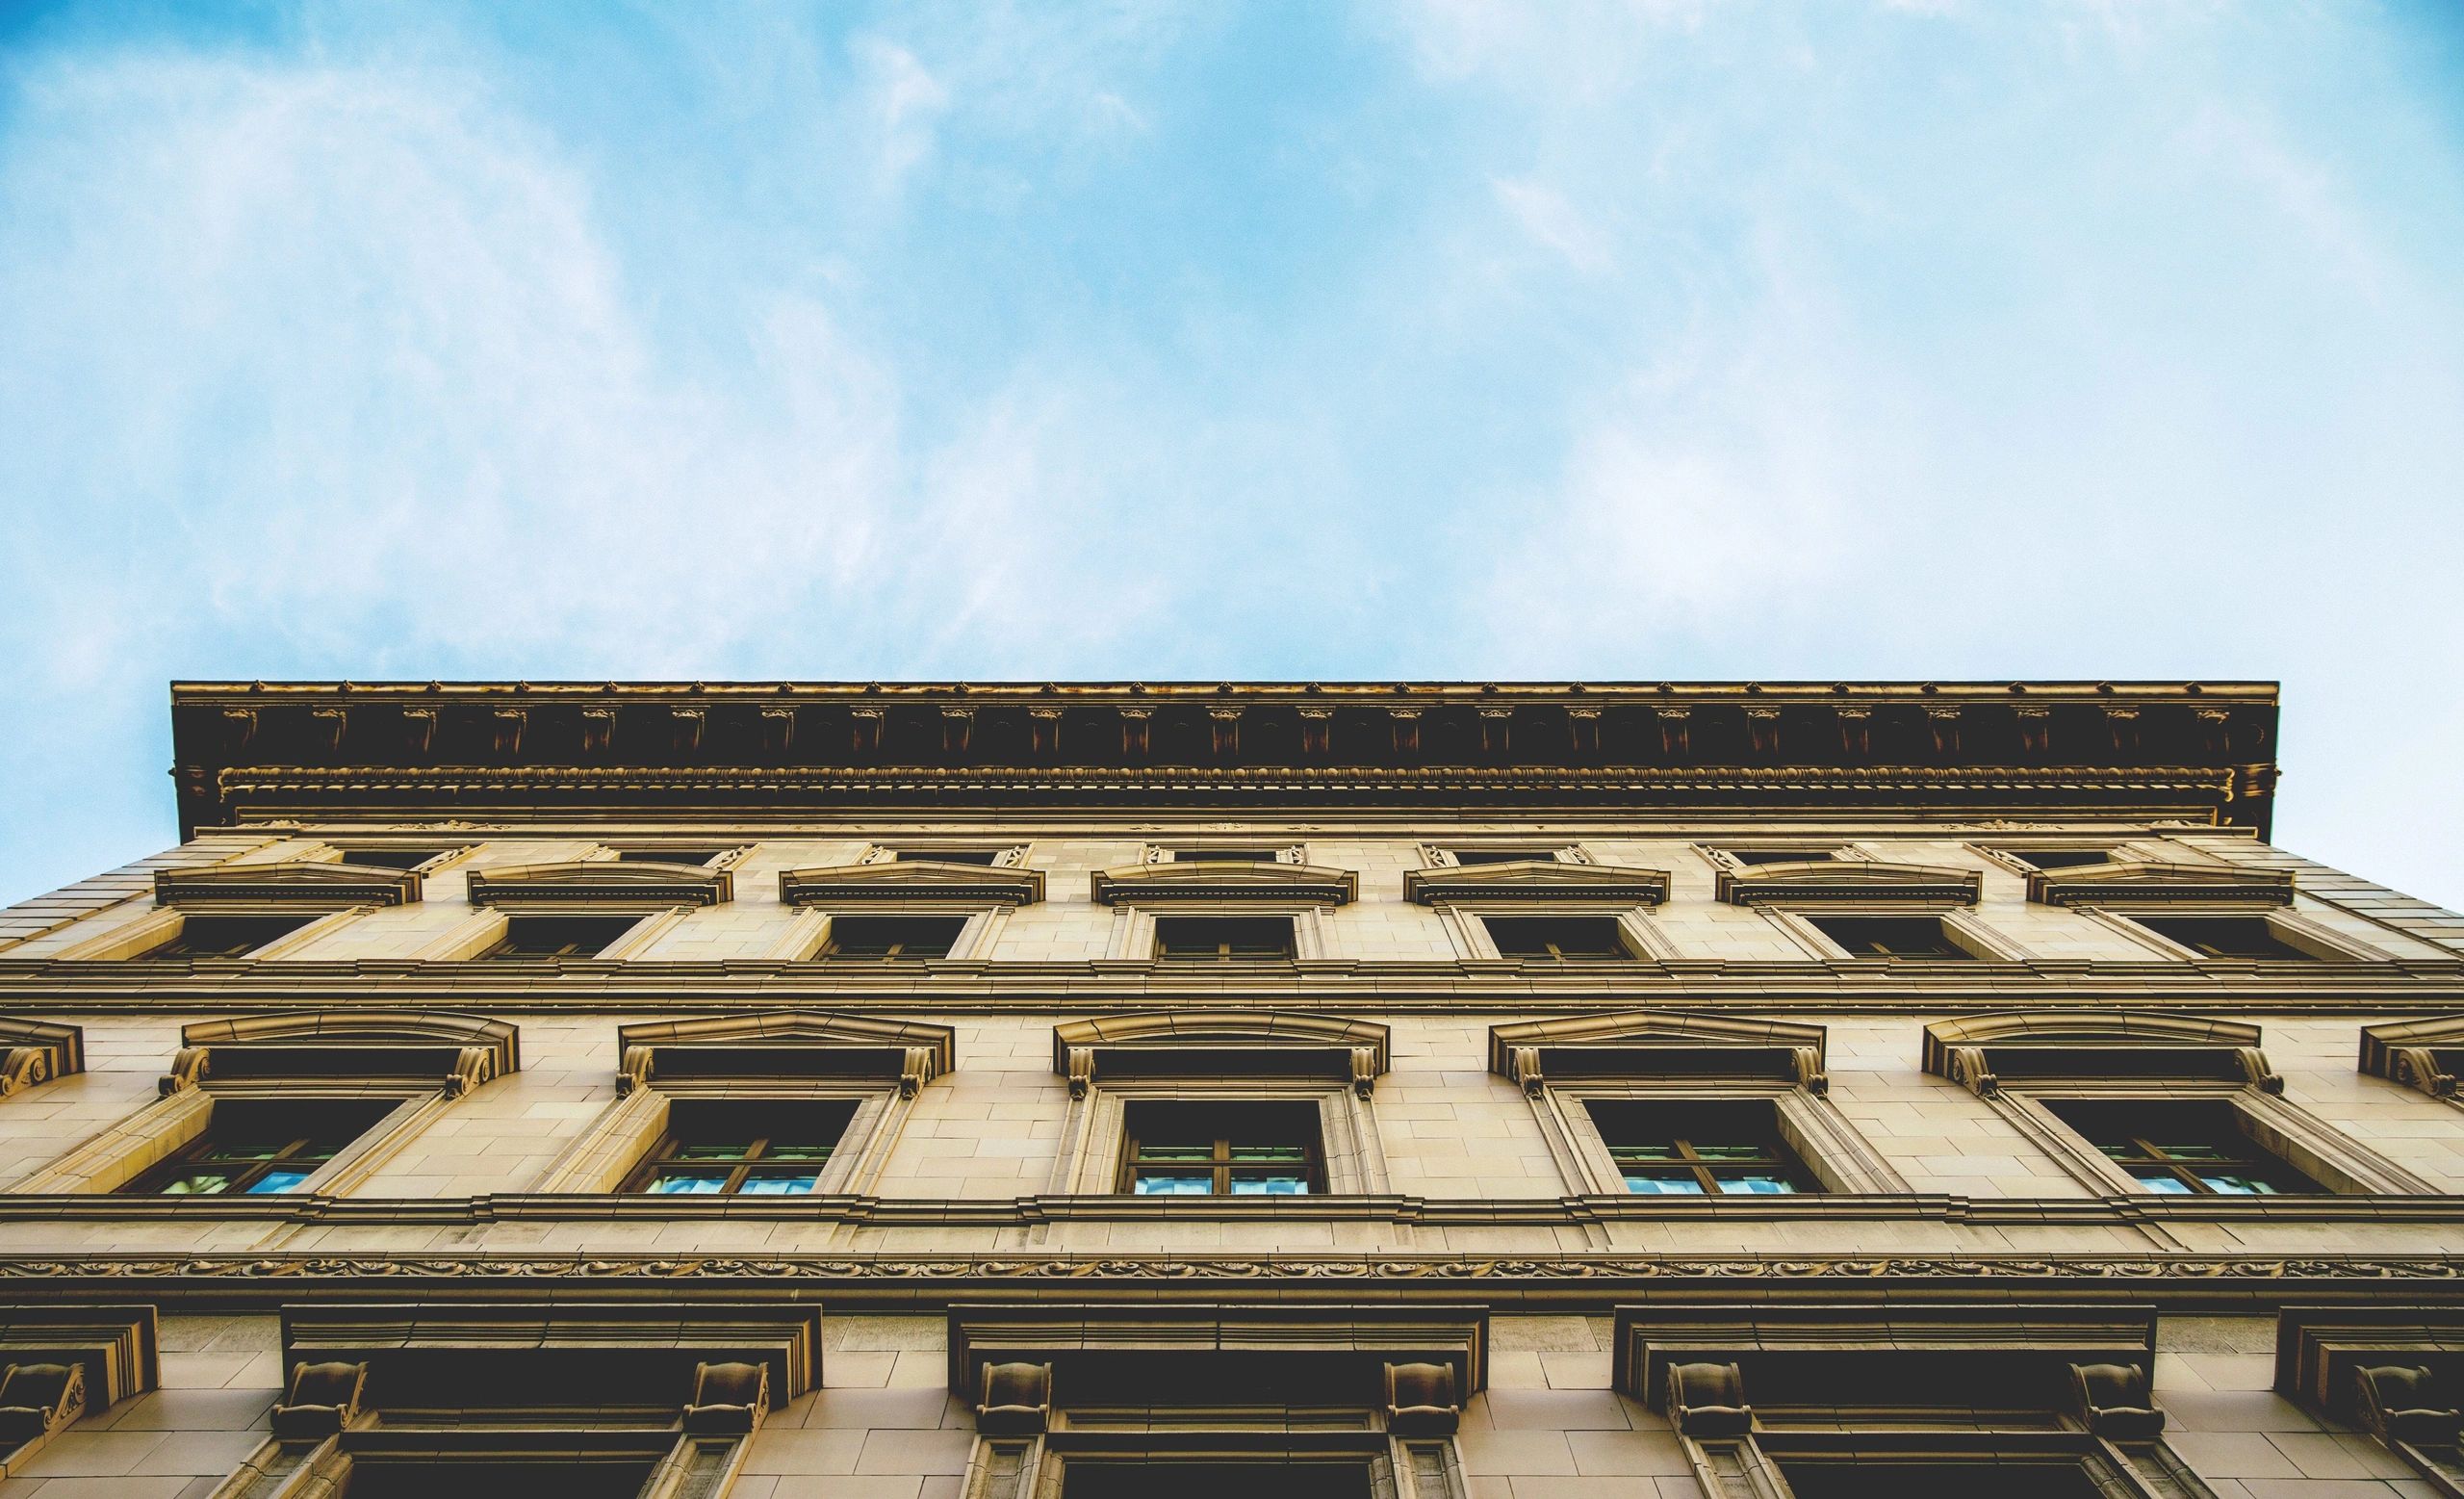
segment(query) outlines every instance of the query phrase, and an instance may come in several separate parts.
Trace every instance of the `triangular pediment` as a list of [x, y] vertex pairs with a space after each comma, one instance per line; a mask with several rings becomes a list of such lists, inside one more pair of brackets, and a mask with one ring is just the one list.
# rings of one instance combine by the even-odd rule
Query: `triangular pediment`
[[157, 871], [154, 889], [157, 905], [186, 907], [242, 905], [340, 910], [354, 906], [397, 906], [422, 899], [422, 877], [416, 872], [315, 861], [289, 861]]
[[1259, 899], [1339, 906], [1357, 899], [1357, 875], [1351, 870], [1316, 866], [1268, 862], [1209, 860], [1124, 866], [1094, 871], [1091, 878], [1091, 899], [1105, 905], [1183, 899]]
[[1804, 862], [1763, 865], [1745, 869], [1722, 869], [1716, 879], [1716, 895], [1723, 902], [1744, 906], [1771, 903], [1817, 903], [1832, 899], [1910, 901], [1947, 905], [1974, 905], [1982, 892], [1982, 872], [1974, 869], [1858, 860], [1816, 860]]
[[511, 1022], [468, 1013], [437, 1010], [334, 1010], [297, 1011], [192, 1022], [181, 1030], [182, 1049], [168, 1080], [174, 1087], [200, 1078], [322, 1076], [452, 1076], [463, 1089], [519, 1070], [519, 1032]]
[[947, 1025], [831, 1012], [786, 1011], [710, 1016], [623, 1025], [617, 1032], [625, 1087], [655, 1079], [832, 1075], [897, 1078], [909, 1092], [955, 1069], [955, 1031]]
[[627, 860], [604, 860], [474, 868], [466, 876], [472, 905], [535, 905], [561, 908], [638, 909], [661, 906], [720, 904], [732, 898], [732, 875], [727, 870], [696, 866]]
[[1626, 1011], [1492, 1026], [1489, 1035], [1490, 1071], [1533, 1090], [1548, 1077], [1652, 1075], [1753, 1076], [1799, 1081], [1821, 1092], [1826, 1030], [1820, 1025], [1723, 1015], [1662, 1011]]
[[914, 860], [808, 867], [781, 872], [781, 900], [790, 906], [822, 905], [849, 901], [894, 899], [1025, 905], [1043, 900], [1046, 877], [1040, 870]]
[[1574, 898], [1653, 906], [1666, 901], [1670, 876], [1666, 870], [1610, 865], [1574, 864], [1553, 860], [1531, 860], [1484, 866], [1426, 867], [1404, 872], [1405, 898], [1423, 904], [1482, 899], [1498, 900]]
[[2140, 900], [2197, 899], [2261, 906], [2289, 906], [2295, 895], [2295, 878], [2290, 871], [2249, 868], [2236, 866], [2145, 862], [2124, 862], [2068, 869], [2032, 872], [2026, 881], [2030, 900], [2050, 905], [2118, 903]]

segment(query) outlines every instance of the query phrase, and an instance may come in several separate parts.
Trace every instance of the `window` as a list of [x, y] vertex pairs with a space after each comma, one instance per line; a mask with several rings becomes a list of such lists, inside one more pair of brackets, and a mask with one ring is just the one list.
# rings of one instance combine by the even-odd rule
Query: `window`
[[1246, 846], [1238, 847], [1183, 848], [1171, 851], [1171, 863], [1211, 863], [1235, 862], [1270, 864], [1279, 862], [1280, 850], [1269, 847]]
[[677, 1099], [671, 1106], [667, 1130], [621, 1190], [657, 1195], [726, 1195], [773, 1196], [812, 1192], [857, 1110], [853, 1100], [721, 1100]]
[[1007, 850], [995, 848], [909, 848], [892, 851], [891, 858], [894, 862], [923, 862], [964, 865], [988, 867], [996, 866]]
[[1769, 865], [1835, 861], [1840, 857], [1835, 850], [1827, 848], [1790, 849], [1728, 849], [1728, 856], [1740, 865], [1755, 866]]
[[1294, 925], [1291, 917], [1160, 917], [1154, 919], [1157, 957], [1167, 960], [1226, 962], [1290, 960], [1296, 956]]
[[1620, 932], [1618, 920], [1612, 917], [1500, 917], [1491, 916], [1482, 919], [1502, 958], [1557, 960], [1613, 960], [1632, 957]]
[[1855, 958], [1970, 959], [1973, 954], [1954, 941], [1940, 918], [1933, 917], [1812, 917], [1806, 919], [1826, 938]]
[[206, 1131], [167, 1159], [118, 1190], [131, 1195], [260, 1195], [294, 1191], [400, 1103], [400, 1099], [380, 1098], [316, 1101], [233, 1098], [218, 1101]]
[[148, 958], [241, 958], [308, 925], [313, 917], [263, 917], [188, 916], [182, 919], [179, 931], [167, 941], [142, 954]]
[[631, 917], [562, 917], [508, 916], [503, 936], [482, 957], [489, 960], [593, 959], [632, 930], [638, 918]]
[[2149, 1192], [2166, 1195], [2215, 1195], [2239, 1196], [2320, 1193], [2324, 1189], [2272, 1154], [2241, 1129], [2237, 1113], [2221, 1101], [2115, 1100], [2049, 1099], [2045, 1106]]
[[2265, 917], [2164, 917], [2143, 916], [2130, 917], [2143, 927], [2206, 958], [2275, 961], [2314, 961], [2314, 954], [2282, 941]]
[[439, 858], [460, 851], [463, 844], [449, 847], [435, 846], [409, 848], [354, 848], [342, 850], [341, 862], [352, 866], [410, 871]]
[[1553, 848], [1453, 848], [1449, 850], [1456, 866], [1464, 867], [1476, 867], [1526, 862], [1556, 862], [1557, 850]]
[[1780, 1457], [1775, 1461], [1797, 1499], [1964, 1499], [1989, 1492], [1999, 1499], [2102, 1499], [2110, 1492], [2077, 1457], [2049, 1455], [2034, 1459], [2022, 1454], [1996, 1455], [1992, 1460], [1879, 1460], [1870, 1454], [1844, 1460]]
[[1282, 1462], [1079, 1459], [1066, 1463], [1061, 1499], [1148, 1499], [1163, 1493], [1184, 1499], [1247, 1499], [1271, 1492], [1280, 1499], [1370, 1499], [1373, 1491], [1372, 1465], [1362, 1461]]
[[1587, 1104], [1595, 1124], [1630, 1193], [1666, 1195], [1766, 1195], [1815, 1192], [1821, 1189], [1781, 1138], [1769, 1103], [1757, 1100], [1600, 1100]]
[[893, 962], [946, 958], [966, 923], [965, 917], [836, 917], [832, 919], [829, 935], [817, 956], [823, 960], [846, 962]]
[[1128, 1136], [1120, 1190], [1140, 1196], [1298, 1196], [1326, 1190], [1316, 1105], [1299, 1102], [1232, 1102], [1200, 1104], [1159, 1100], [1131, 1103], [1124, 1112]]
[[2012, 849], [2003, 851], [2010, 857], [2037, 870], [2052, 871], [2103, 866], [2112, 862], [2112, 852], [2102, 849]]
[[733, 848], [695, 847], [691, 848], [633, 848], [619, 850], [615, 858], [621, 863], [645, 863], [688, 866], [706, 866], [726, 853], [733, 852]]
[[426, 1499], [449, 1491], [460, 1499], [527, 1499], [545, 1492], [562, 1493], [573, 1499], [637, 1495], [658, 1466], [657, 1459], [589, 1451], [578, 1447], [548, 1458], [490, 1460], [440, 1456], [414, 1457], [353, 1450], [346, 1488], [334, 1491], [347, 1499]]

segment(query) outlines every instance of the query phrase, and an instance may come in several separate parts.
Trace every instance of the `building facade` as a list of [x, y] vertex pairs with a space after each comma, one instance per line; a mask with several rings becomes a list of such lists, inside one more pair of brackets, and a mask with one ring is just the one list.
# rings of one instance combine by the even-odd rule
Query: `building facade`
[[173, 687], [178, 847], [0, 913], [0, 1499], [725, 1495], [734, 1499], [1094, 1499], [1275, 1493], [1287, 1499], [1801, 1499], [2010, 1490], [2027, 1499], [2343, 1499], [2456, 1493], [2464, 1361], [2464, 918], [2272, 845], [2277, 699], [2268, 684], [227, 685]]

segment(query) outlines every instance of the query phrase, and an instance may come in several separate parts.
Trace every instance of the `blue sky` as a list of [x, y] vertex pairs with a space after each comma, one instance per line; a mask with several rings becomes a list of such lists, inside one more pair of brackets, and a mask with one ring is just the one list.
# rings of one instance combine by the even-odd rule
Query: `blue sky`
[[2287, 685], [2282, 842], [2437, 899], [2464, 902], [2457, 577], [2464, 533], [2464, 12], [2450, 5], [1931, 0], [1806, 4], [749, 5], [270, 4], [179, 6], [0, 6], [0, 898], [18, 898], [170, 841], [167, 681], [192, 677], [2272, 677]]

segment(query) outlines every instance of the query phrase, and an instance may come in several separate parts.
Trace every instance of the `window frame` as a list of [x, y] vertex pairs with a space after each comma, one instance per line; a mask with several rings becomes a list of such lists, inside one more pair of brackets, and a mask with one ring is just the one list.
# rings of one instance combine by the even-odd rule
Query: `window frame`
[[[319, 1093], [314, 1094], [238, 1092], [223, 1091], [215, 1095], [215, 1107], [200, 1128], [167, 1154], [112, 1190], [112, 1196], [196, 1198], [288, 1197], [314, 1193], [333, 1167], [364, 1143], [380, 1137], [398, 1124], [403, 1110], [418, 1101], [410, 1095]], [[367, 1101], [392, 1098], [393, 1107], [377, 1110], [367, 1124], [339, 1144], [295, 1185], [268, 1193], [253, 1193], [249, 1186], [295, 1158], [294, 1152], [310, 1144], [314, 1134], [294, 1141], [285, 1151], [238, 1167], [227, 1174], [240, 1178], [219, 1193], [172, 1193], [166, 1189], [172, 1180], [205, 1173], [212, 1165], [205, 1158], [217, 1143], [217, 1123], [228, 1103], [271, 1104], [280, 1109], [307, 1110]]]
[[[615, 1190], [618, 1195], [658, 1197], [664, 1199], [716, 1197], [729, 1200], [800, 1197], [820, 1193], [834, 1176], [831, 1169], [857, 1129], [858, 1120], [869, 1098], [864, 1095], [766, 1093], [749, 1096], [731, 1087], [706, 1092], [668, 1089], [669, 1108], [663, 1129]], [[794, 1176], [812, 1175], [813, 1183], [795, 1192], [753, 1193], [742, 1190], [753, 1177], [789, 1174], [762, 1157], [762, 1150], [777, 1138], [778, 1124], [768, 1122], [769, 1133], [750, 1136], [746, 1150], [725, 1159], [701, 1163], [706, 1168], [727, 1167], [727, 1180], [717, 1193], [657, 1193], [651, 1187], [661, 1176], [684, 1174], [694, 1163], [676, 1161], [675, 1152], [702, 1142], [687, 1140], [678, 1126], [675, 1108], [680, 1103], [778, 1111], [796, 1104], [825, 1107], [846, 1106], [846, 1116], [822, 1155], [797, 1162]]]
[[[2246, 971], [2262, 965], [2322, 963], [2377, 963], [2394, 961], [2392, 955], [2285, 907], [2254, 909], [2248, 904], [2192, 899], [2134, 902], [2125, 907], [2079, 901], [2067, 908], [2116, 932], [2158, 957]], [[2305, 958], [2216, 957], [2203, 954], [2144, 924], [2143, 917], [2204, 919], [2232, 918], [2263, 920], [2277, 941], [2309, 956]]]
[[[1758, 905], [1755, 909], [1792, 939], [1809, 956], [1827, 962], [1858, 965], [2019, 962], [2026, 955], [2000, 933], [1983, 923], [1964, 909], [1938, 904], [1891, 901], [1829, 901], [1810, 906]], [[1814, 923], [1819, 919], [1858, 917], [1917, 917], [1938, 919], [1951, 943], [1968, 953], [1966, 958], [1905, 957], [1853, 953]]]
[[[1289, 1194], [1234, 1192], [1235, 1175], [1244, 1169], [1237, 1156], [1241, 1132], [1226, 1121], [1237, 1113], [1275, 1111], [1295, 1116], [1309, 1100], [1153, 1098], [1127, 1100], [1123, 1112], [1123, 1142], [1116, 1192], [1123, 1196], [1148, 1197], [1276, 1198], [1328, 1196], [1322, 1117], [1313, 1109], [1309, 1125], [1297, 1131], [1303, 1192]], [[1140, 1116], [1165, 1109], [1181, 1109], [1215, 1120], [1206, 1126], [1214, 1138], [1206, 1168], [1211, 1174], [1211, 1190], [1203, 1194], [1140, 1193], [1137, 1186], [1142, 1170], [1170, 1170], [1168, 1162], [1149, 1165], [1139, 1158], [1149, 1141], [1140, 1133]], [[1198, 1168], [1194, 1164], [1182, 1168], [1193, 1173]]]

